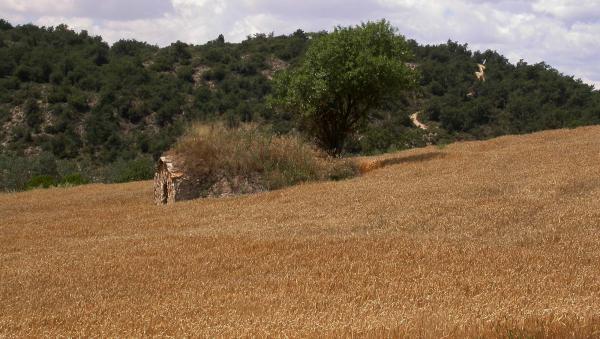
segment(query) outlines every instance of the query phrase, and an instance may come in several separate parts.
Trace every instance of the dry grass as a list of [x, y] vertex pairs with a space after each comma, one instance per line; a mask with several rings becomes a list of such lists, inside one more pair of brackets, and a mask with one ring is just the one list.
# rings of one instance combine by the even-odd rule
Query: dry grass
[[200, 336], [350, 336], [461, 337], [465, 336], [600, 337], [600, 126], [450, 145], [442, 151], [431, 147], [382, 157], [390, 165], [352, 180], [299, 185], [287, 189], [243, 197], [201, 200], [160, 207], [152, 205], [151, 182], [114, 185], [97, 185], [0, 195], [0, 336], [132, 336], [149, 335]]
[[219, 124], [210, 125], [198, 124], [191, 127], [170, 152], [173, 157], [182, 161], [187, 173], [192, 173], [194, 178], [198, 178], [209, 187], [218, 182], [223, 178], [241, 177], [251, 179], [266, 190], [276, 189], [304, 182], [346, 178], [358, 174], [352, 162], [331, 158], [297, 136], [286, 135], [282, 136], [275, 135], [252, 124], [243, 125], [237, 128], [227, 128]]

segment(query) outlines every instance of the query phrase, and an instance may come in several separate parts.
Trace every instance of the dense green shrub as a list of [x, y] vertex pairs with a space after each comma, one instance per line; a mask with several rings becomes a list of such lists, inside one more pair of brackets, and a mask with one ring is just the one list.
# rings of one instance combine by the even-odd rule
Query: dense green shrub
[[6, 49], [0, 49], [0, 60], [4, 60], [3, 61], [0, 65], [0, 78], [3, 77], [9, 76], [13, 74], [15, 68], [15, 64], [8, 56], [8, 52], [7, 54]]
[[110, 51], [117, 56], [122, 56], [135, 57], [152, 52], [159, 48], [150, 45], [144, 42], [140, 42], [135, 40], [124, 40], [122, 39], [113, 44]]
[[31, 170], [31, 174], [35, 176], [42, 176], [46, 175], [54, 177], [58, 177], [58, 168], [57, 161], [53, 154], [46, 152], [44, 152], [39, 155], [35, 157], [30, 158], [32, 166]]
[[27, 65], [21, 65], [19, 66], [18, 66], [15, 72], [15, 76], [22, 82], [26, 82], [34, 80], [33, 77], [33, 72], [32, 68]]
[[2, 125], [7, 121], [11, 119], [11, 112], [7, 109], [3, 107], [0, 107], [0, 125]]
[[177, 77], [181, 80], [188, 82], [193, 82], [193, 76], [194, 72], [192, 67], [190, 66], [181, 66], [177, 71]]
[[[72, 186], [85, 184], [91, 181], [82, 174], [84, 168], [75, 161], [71, 160], [58, 162], [51, 154], [46, 152], [37, 156], [29, 157], [19, 156], [15, 154], [0, 154], [0, 191], [17, 191], [38, 188], [46, 188], [54, 186]], [[90, 173], [89, 169], [84, 172]], [[62, 174], [68, 171], [67, 174]]]
[[90, 183], [90, 181], [82, 176], [80, 173], [74, 173], [65, 176], [60, 179], [59, 183], [60, 185], [67, 186], [75, 186], [82, 185]]
[[33, 189], [42, 188], [48, 188], [54, 186], [56, 186], [56, 182], [54, 178], [52, 176], [46, 175], [42, 175], [38, 176], [35, 176], [28, 180], [26, 184], [25, 185], [25, 189], [29, 190]]
[[10, 24], [10, 23], [3, 19], [0, 19], [0, 30], [8, 30], [12, 28], [14, 27]]
[[111, 165], [110, 168], [109, 180], [112, 182], [121, 183], [126, 182], [152, 179], [154, 175], [154, 171], [155, 163], [151, 157], [141, 157], [133, 160], [120, 160]]
[[68, 101], [68, 96], [70, 92], [70, 88], [66, 86], [54, 86], [50, 91], [48, 95], [48, 103], [52, 104], [57, 103], [64, 103]]
[[23, 190], [27, 181], [29, 180], [29, 176], [27, 174], [30, 170], [30, 162], [27, 158], [6, 154], [0, 154], [0, 191], [14, 191]]
[[23, 112], [25, 116], [25, 120], [28, 126], [34, 128], [38, 127], [41, 123], [43, 118], [42, 113], [36, 99], [28, 99], [23, 106]]
[[79, 112], [85, 112], [89, 110], [89, 107], [87, 98], [83, 93], [79, 92], [77, 92], [68, 97], [68, 101], [69, 105]]

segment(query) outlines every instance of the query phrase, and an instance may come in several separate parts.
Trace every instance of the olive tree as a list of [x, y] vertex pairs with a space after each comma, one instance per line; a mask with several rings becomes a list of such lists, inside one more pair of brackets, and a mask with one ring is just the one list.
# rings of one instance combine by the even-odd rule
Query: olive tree
[[311, 43], [302, 61], [298, 67], [277, 73], [275, 77], [273, 101], [274, 107], [295, 113], [304, 129], [315, 137], [319, 144], [330, 153], [336, 155], [341, 153], [347, 138], [366, 122], [371, 111], [384, 103], [386, 99], [414, 86], [416, 82], [416, 75], [406, 63], [411, 55], [406, 41], [389, 22], [383, 20], [376, 22], [369, 22], [353, 27], [336, 27], [333, 32], [316, 37]]

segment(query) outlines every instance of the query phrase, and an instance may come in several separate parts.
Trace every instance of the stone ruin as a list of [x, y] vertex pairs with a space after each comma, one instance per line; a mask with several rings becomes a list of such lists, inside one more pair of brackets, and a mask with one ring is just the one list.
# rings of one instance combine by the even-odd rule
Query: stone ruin
[[162, 156], [157, 163], [154, 180], [154, 200], [157, 205], [171, 204], [179, 201], [183, 201], [206, 197], [223, 197], [236, 195], [256, 193], [267, 190], [260, 183], [260, 176], [257, 174], [250, 177], [235, 176], [229, 177], [223, 173], [219, 174], [215, 174], [201, 178], [187, 172], [183, 163], [178, 157], [171, 155], [166, 156]]
[[162, 156], [159, 160], [157, 165], [154, 180], [154, 199], [156, 204], [170, 204], [178, 201], [194, 199], [199, 197], [199, 191], [195, 189], [195, 186], [192, 179], [187, 176], [186, 175], [181, 167], [176, 166], [177, 159], [175, 157], [167, 156]]

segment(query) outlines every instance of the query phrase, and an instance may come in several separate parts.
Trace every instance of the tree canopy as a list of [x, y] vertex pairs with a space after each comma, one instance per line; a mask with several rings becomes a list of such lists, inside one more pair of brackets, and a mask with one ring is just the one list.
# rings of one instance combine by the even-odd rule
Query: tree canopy
[[[469, 140], [548, 129], [600, 124], [600, 91], [545, 64], [512, 63], [495, 51], [470, 51], [467, 45], [451, 41], [436, 45], [422, 45], [412, 40], [405, 41], [385, 22], [336, 29], [333, 33], [297, 31], [289, 35], [255, 34], [240, 43], [230, 43], [218, 38], [200, 46], [177, 42], [162, 48], [134, 40], [121, 40], [110, 46], [99, 37], [71, 30], [65, 25], [42, 27], [31, 25], [13, 25], [0, 18], [0, 190], [23, 189], [30, 177], [48, 175], [58, 182], [78, 172], [88, 181], [116, 181], [134, 177], [124, 173], [132, 169], [140, 179], [152, 172], [153, 161], [172, 145], [191, 122], [220, 120], [232, 125], [250, 121], [269, 126], [279, 135], [300, 129], [309, 130], [316, 113], [338, 110], [361, 113], [354, 116], [356, 130], [344, 139], [345, 153], [373, 154], [457, 140]], [[405, 60], [419, 73], [415, 90], [401, 91], [410, 84], [393, 78], [407, 72]], [[287, 109], [274, 111], [266, 101], [269, 95], [287, 99]], [[408, 116], [422, 110], [418, 118], [433, 128], [426, 132], [415, 128]], [[474, 71], [486, 59], [486, 82], [476, 82]], [[370, 101], [359, 103], [347, 94], [355, 92]], [[309, 98], [309, 105], [299, 106], [300, 98]], [[364, 67], [356, 68], [357, 60], [368, 61]], [[396, 72], [382, 72], [388, 68], [400, 70]], [[47, 166], [53, 158], [57, 166]], [[277, 71], [291, 70], [277, 76]], [[330, 144], [343, 144], [335, 139]]]
[[321, 146], [335, 155], [343, 151], [347, 137], [365, 123], [371, 110], [380, 106], [387, 98], [394, 97], [400, 91], [414, 87], [416, 75], [405, 63], [412, 57], [409, 47], [405, 40], [388, 21], [383, 20], [378, 22], [369, 22], [353, 27], [336, 27], [332, 33], [317, 38], [310, 46], [299, 67], [278, 73], [274, 86], [274, 103], [299, 115], [307, 131], [315, 136]]

